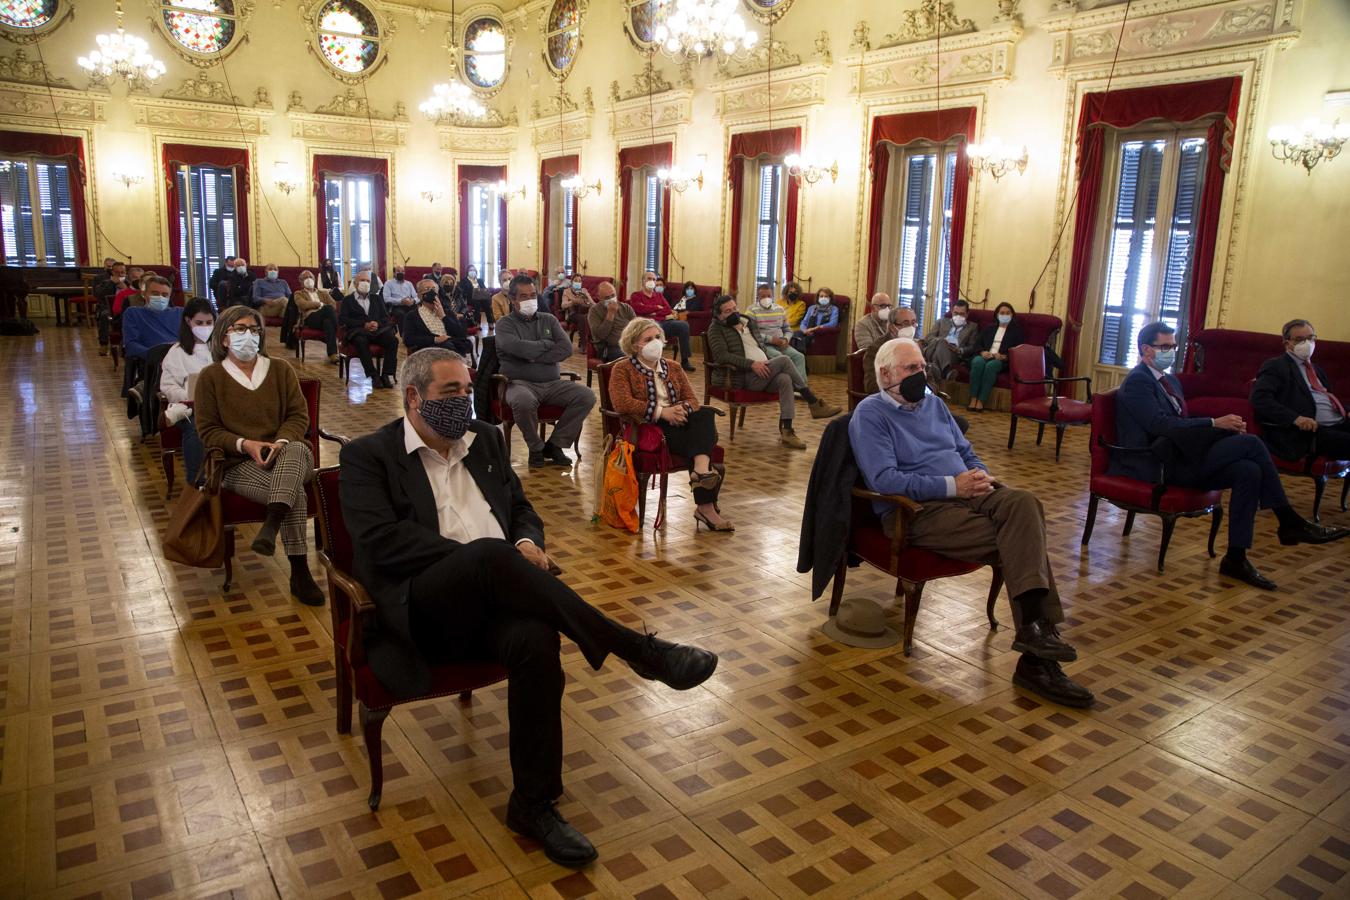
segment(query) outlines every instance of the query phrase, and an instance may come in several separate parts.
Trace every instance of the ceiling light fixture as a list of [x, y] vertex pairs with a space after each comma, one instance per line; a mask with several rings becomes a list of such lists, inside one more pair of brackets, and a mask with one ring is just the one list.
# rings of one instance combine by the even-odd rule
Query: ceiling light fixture
[[738, 0], [675, 0], [674, 8], [665, 22], [657, 26], [653, 33], [654, 43], [671, 56], [703, 59], [713, 55], [732, 56], [748, 52], [758, 43], [758, 33], [748, 30], [738, 11]]
[[154, 82], [166, 72], [164, 63], [149, 53], [147, 41], [137, 36], [126, 34], [123, 24], [123, 10], [121, 0], [117, 0], [115, 13], [117, 24], [116, 32], [111, 34], [98, 34], [95, 39], [98, 47], [87, 56], [80, 56], [76, 62], [91, 75], [106, 78], [117, 76], [132, 84], [142, 81]]
[[452, 17], [450, 29], [451, 44], [449, 49], [453, 76], [450, 82], [437, 84], [433, 88], [433, 95], [419, 105], [419, 109], [429, 120], [436, 122], [445, 119], [480, 119], [486, 115], [486, 109], [469, 87], [458, 79], [458, 35], [456, 21], [456, 4], [452, 1]]

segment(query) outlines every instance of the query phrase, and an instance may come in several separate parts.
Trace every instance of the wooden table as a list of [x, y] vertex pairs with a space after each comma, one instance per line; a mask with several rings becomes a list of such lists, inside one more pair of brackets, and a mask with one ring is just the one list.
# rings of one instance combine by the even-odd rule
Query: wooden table
[[[87, 291], [83, 285], [70, 285], [40, 285], [32, 288], [30, 292], [47, 295], [53, 297], [57, 325], [75, 325], [74, 320], [69, 308], [69, 300], [74, 297], [83, 297]], [[63, 306], [65, 314], [63, 319]]]

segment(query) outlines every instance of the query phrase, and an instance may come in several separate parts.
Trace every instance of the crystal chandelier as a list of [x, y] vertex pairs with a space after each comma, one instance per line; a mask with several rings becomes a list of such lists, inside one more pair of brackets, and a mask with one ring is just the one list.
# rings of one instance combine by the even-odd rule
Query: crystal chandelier
[[[421, 112], [431, 121], [438, 121], [443, 118], [454, 119], [479, 119], [486, 115], [486, 109], [469, 87], [459, 80], [457, 75], [448, 83], [436, 84], [433, 88], [433, 96], [419, 105]], [[458, 65], [458, 34], [456, 24], [456, 4], [452, 1], [452, 14], [450, 30], [451, 40], [450, 51], [452, 70], [457, 73]]]
[[674, 9], [665, 22], [657, 26], [653, 34], [655, 43], [659, 44], [665, 52], [673, 56], [704, 58], [714, 54], [729, 56], [749, 51], [758, 41], [757, 33], [749, 31], [737, 10], [738, 0], [675, 0]]
[[1268, 136], [1274, 157], [1281, 161], [1301, 164], [1309, 175], [1314, 167], [1323, 159], [1330, 160], [1339, 155], [1346, 140], [1350, 138], [1350, 124], [1342, 124], [1339, 120], [1329, 125], [1315, 119], [1306, 119], [1301, 126], [1276, 126], [1269, 129]]
[[971, 163], [977, 170], [989, 173], [996, 181], [1013, 169], [1020, 174], [1025, 170], [1028, 160], [1028, 152], [1025, 146], [1013, 147], [1004, 144], [998, 137], [984, 143], [973, 143], [967, 146], [967, 155]]
[[147, 41], [137, 36], [127, 35], [122, 25], [123, 13], [121, 0], [117, 0], [116, 7], [117, 31], [112, 34], [100, 34], [96, 36], [97, 49], [89, 54], [78, 58], [78, 64], [92, 75], [106, 78], [119, 76], [133, 83], [142, 80], [152, 83], [165, 73], [166, 69], [162, 62], [149, 53]]

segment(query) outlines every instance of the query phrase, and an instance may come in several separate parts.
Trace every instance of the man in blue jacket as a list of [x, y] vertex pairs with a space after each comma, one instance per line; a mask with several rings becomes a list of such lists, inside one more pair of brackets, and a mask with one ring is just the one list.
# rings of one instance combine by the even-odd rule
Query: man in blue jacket
[[[924, 505], [911, 519], [906, 534], [908, 545], [957, 559], [1002, 566], [1017, 629], [1012, 648], [1022, 654], [1013, 676], [1013, 683], [1056, 703], [1076, 707], [1091, 707], [1094, 695], [1065, 675], [1059, 663], [1077, 660], [1076, 650], [1060, 638], [1056, 625], [1065, 619], [1047, 555], [1044, 511], [1034, 494], [998, 483], [967, 441], [943, 401], [927, 390], [926, 363], [918, 342], [895, 337], [878, 348], [875, 365], [879, 391], [864, 399], [853, 412], [849, 427], [850, 444], [866, 485], [875, 492], [905, 496]], [[875, 504], [886, 534], [894, 534], [896, 507], [888, 503]]]
[[1217, 418], [1189, 416], [1180, 380], [1166, 372], [1175, 364], [1177, 345], [1173, 328], [1160, 321], [1143, 326], [1137, 338], [1140, 361], [1120, 386], [1117, 396], [1117, 438], [1121, 447], [1152, 451], [1114, 454], [1109, 472], [1141, 480], [1209, 490], [1230, 489], [1228, 548], [1218, 570], [1224, 575], [1266, 590], [1275, 590], [1276, 584], [1261, 574], [1246, 556], [1253, 543], [1255, 515], [1260, 507], [1272, 510], [1278, 521], [1278, 538], [1281, 544], [1324, 543], [1349, 535], [1350, 530], [1319, 527], [1303, 519], [1291, 508], [1268, 450], [1259, 438], [1246, 434], [1246, 422], [1234, 413]]
[[122, 316], [122, 326], [124, 353], [128, 360], [143, 359], [152, 347], [178, 341], [182, 309], [170, 306], [171, 286], [168, 280], [159, 275], [149, 275], [144, 278], [143, 294], [146, 302], [144, 306], [126, 308]]

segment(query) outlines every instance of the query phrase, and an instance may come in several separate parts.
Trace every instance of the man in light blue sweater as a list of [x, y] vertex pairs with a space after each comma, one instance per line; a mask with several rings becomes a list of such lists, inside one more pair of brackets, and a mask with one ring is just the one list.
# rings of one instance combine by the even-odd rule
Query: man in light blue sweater
[[[1058, 663], [1076, 660], [1077, 652], [1060, 638], [1055, 625], [1065, 619], [1046, 551], [1044, 511], [1034, 494], [997, 483], [961, 432], [945, 404], [926, 389], [926, 364], [918, 343], [898, 337], [883, 344], [875, 357], [878, 392], [864, 399], [853, 412], [848, 431], [853, 452], [867, 486], [877, 493], [903, 495], [924, 505], [907, 524], [906, 544], [962, 560], [1002, 566], [1017, 629], [1012, 648], [1022, 653], [1013, 677], [1014, 683], [1051, 701], [1074, 707], [1090, 707], [1094, 696], [1066, 676]], [[886, 503], [874, 504], [887, 534], [894, 534], [896, 507]]]

